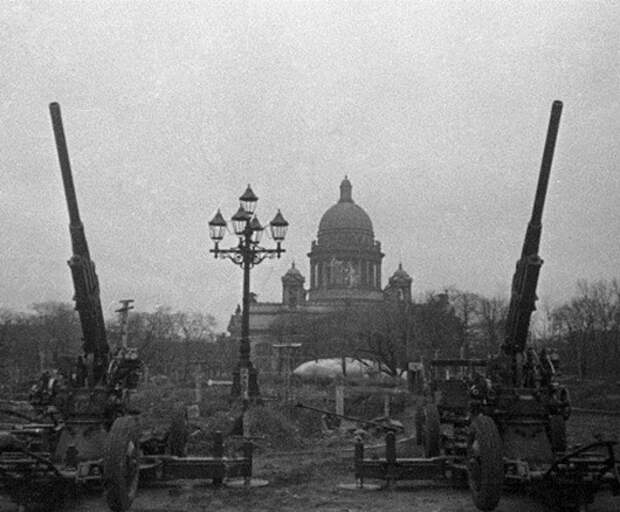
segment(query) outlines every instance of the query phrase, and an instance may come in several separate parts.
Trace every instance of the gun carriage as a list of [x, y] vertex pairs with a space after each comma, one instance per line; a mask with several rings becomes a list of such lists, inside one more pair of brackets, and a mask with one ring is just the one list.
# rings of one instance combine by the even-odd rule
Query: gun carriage
[[596, 493], [603, 488], [609, 488], [614, 496], [620, 493], [619, 465], [614, 454], [615, 442], [602, 440], [567, 450], [565, 421], [570, 417], [571, 408], [568, 391], [556, 382], [554, 365], [544, 348], [538, 352], [527, 345], [531, 314], [535, 309], [536, 291], [542, 260], [538, 254], [542, 229], [542, 214], [562, 107], [561, 101], [554, 101], [552, 109], [534, 203], [521, 254], [514, 273], [504, 341], [498, 355], [487, 360], [434, 360], [430, 362], [429, 396], [425, 405], [418, 410], [415, 419], [418, 443], [423, 445], [425, 458], [401, 459], [396, 458], [393, 432], [386, 436], [386, 459], [380, 461], [364, 459], [364, 446], [359, 442], [356, 448], [355, 472], [358, 485], [363, 485], [364, 478], [379, 478], [384, 480], [445, 478], [469, 484], [475, 506], [482, 511], [494, 510], [499, 503], [504, 485], [529, 486], [562, 510], [577, 509], [592, 502]]
[[69, 370], [43, 374], [31, 391], [30, 405], [34, 413], [25, 414], [10, 408], [0, 409], [0, 416], [10, 416], [20, 419], [12, 423], [0, 422], [0, 488], [22, 509], [31, 508], [49, 510], [60, 507], [67, 490], [78, 488], [103, 489], [110, 509], [114, 511], [124, 511], [130, 508], [140, 483], [190, 478], [209, 479], [216, 485], [231, 477], [251, 478], [253, 445], [245, 438], [240, 457], [224, 457], [224, 438], [218, 431], [211, 436], [213, 442], [212, 457], [186, 457], [189, 428], [186, 408], [182, 406], [174, 413], [167, 431], [162, 434], [141, 433], [139, 411], [132, 408], [130, 399], [140, 379], [142, 365], [136, 349], [127, 345], [127, 320], [132, 300], [121, 300], [121, 342], [112, 350], [108, 344], [101, 304], [98, 278], [90, 254], [78, 208], [59, 105], [52, 102], [50, 110], [70, 220], [70, 231], [73, 255], [69, 261], [74, 288], [75, 308], [78, 312], [83, 338], [83, 355], [77, 357]]

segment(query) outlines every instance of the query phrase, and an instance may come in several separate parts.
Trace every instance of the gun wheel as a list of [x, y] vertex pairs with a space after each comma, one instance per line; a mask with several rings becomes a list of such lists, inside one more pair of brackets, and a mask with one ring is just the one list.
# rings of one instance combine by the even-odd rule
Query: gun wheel
[[440, 453], [440, 416], [437, 406], [433, 404], [429, 404], [424, 409], [424, 415], [423, 440], [425, 457], [429, 458], [438, 456]]
[[104, 485], [107, 502], [110, 509], [115, 512], [124, 512], [129, 509], [135, 497], [137, 491], [139, 478], [139, 454], [138, 433], [134, 417], [124, 416], [115, 420], [108, 435], [107, 447], [104, 459]]
[[493, 511], [499, 503], [504, 479], [504, 471], [502, 441], [494, 421], [488, 416], [480, 415], [474, 419], [471, 425], [470, 434], [468, 442], [468, 462], [469, 484], [474, 503], [479, 510], [486, 511]]

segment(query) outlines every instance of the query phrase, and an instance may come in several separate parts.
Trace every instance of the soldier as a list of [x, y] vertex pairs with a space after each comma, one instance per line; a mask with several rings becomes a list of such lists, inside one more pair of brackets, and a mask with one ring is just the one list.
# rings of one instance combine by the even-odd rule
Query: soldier
[[541, 386], [549, 386], [555, 373], [555, 369], [552, 361], [545, 348], [542, 348], [539, 355], [540, 361], [540, 380]]
[[526, 359], [523, 370], [524, 374], [524, 387], [538, 387], [541, 380], [540, 369], [540, 361], [533, 347], [528, 347], [526, 351]]
[[75, 366], [70, 378], [70, 382], [73, 387], [84, 387], [86, 382], [87, 374], [87, 369], [82, 356], [78, 356], [76, 359]]

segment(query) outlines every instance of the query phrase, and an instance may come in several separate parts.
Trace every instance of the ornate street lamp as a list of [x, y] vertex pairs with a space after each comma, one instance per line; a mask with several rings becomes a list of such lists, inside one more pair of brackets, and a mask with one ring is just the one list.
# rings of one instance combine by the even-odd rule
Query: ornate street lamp
[[219, 209], [209, 224], [210, 236], [215, 245], [210, 251], [215, 258], [228, 259], [243, 268], [243, 301], [239, 361], [238, 365], [233, 371], [233, 378], [232, 395], [237, 397], [241, 396], [245, 404], [250, 398], [259, 397], [257, 373], [250, 360], [249, 319], [250, 297], [250, 269], [267, 258], [279, 257], [286, 251], [280, 247], [285, 237], [288, 225], [279, 209], [270, 224], [271, 235], [276, 244], [276, 249], [270, 249], [259, 246], [264, 228], [254, 213], [258, 199], [249, 185], [239, 200], [240, 204], [238, 211], [231, 218], [234, 233], [238, 238], [238, 244], [231, 248], [221, 250], [218, 243], [222, 241], [227, 229], [227, 224]]

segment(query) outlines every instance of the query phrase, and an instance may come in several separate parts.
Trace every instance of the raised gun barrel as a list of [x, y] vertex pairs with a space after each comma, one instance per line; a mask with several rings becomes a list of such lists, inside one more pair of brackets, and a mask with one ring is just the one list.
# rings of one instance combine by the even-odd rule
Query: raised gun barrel
[[92, 369], [89, 376], [89, 382], [91, 386], [104, 382], [109, 358], [109, 352], [100, 298], [99, 284], [94, 262], [91, 260], [83, 226], [80, 217], [70, 164], [59, 104], [51, 103], [49, 107], [51, 116], [67, 205], [70, 219], [70, 232], [73, 254], [68, 263], [71, 270], [75, 293], [74, 299], [80, 320], [83, 337], [83, 350], [88, 359], [92, 357]]
[[540, 268], [543, 262], [538, 253], [542, 230], [542, 215], [562, 109], [562, 101], [554, 101], [552, 107], [535, 199], [531, 218], [528, 224], [522, 250], [521, 257], [517, 262], [512, 284], [511, 296], [507, 318], [505, 337], [502, 349], [505, 354], [515, 356], [525, 350], [529, 328], [531, 314], [535, 309], [536, 291]]

